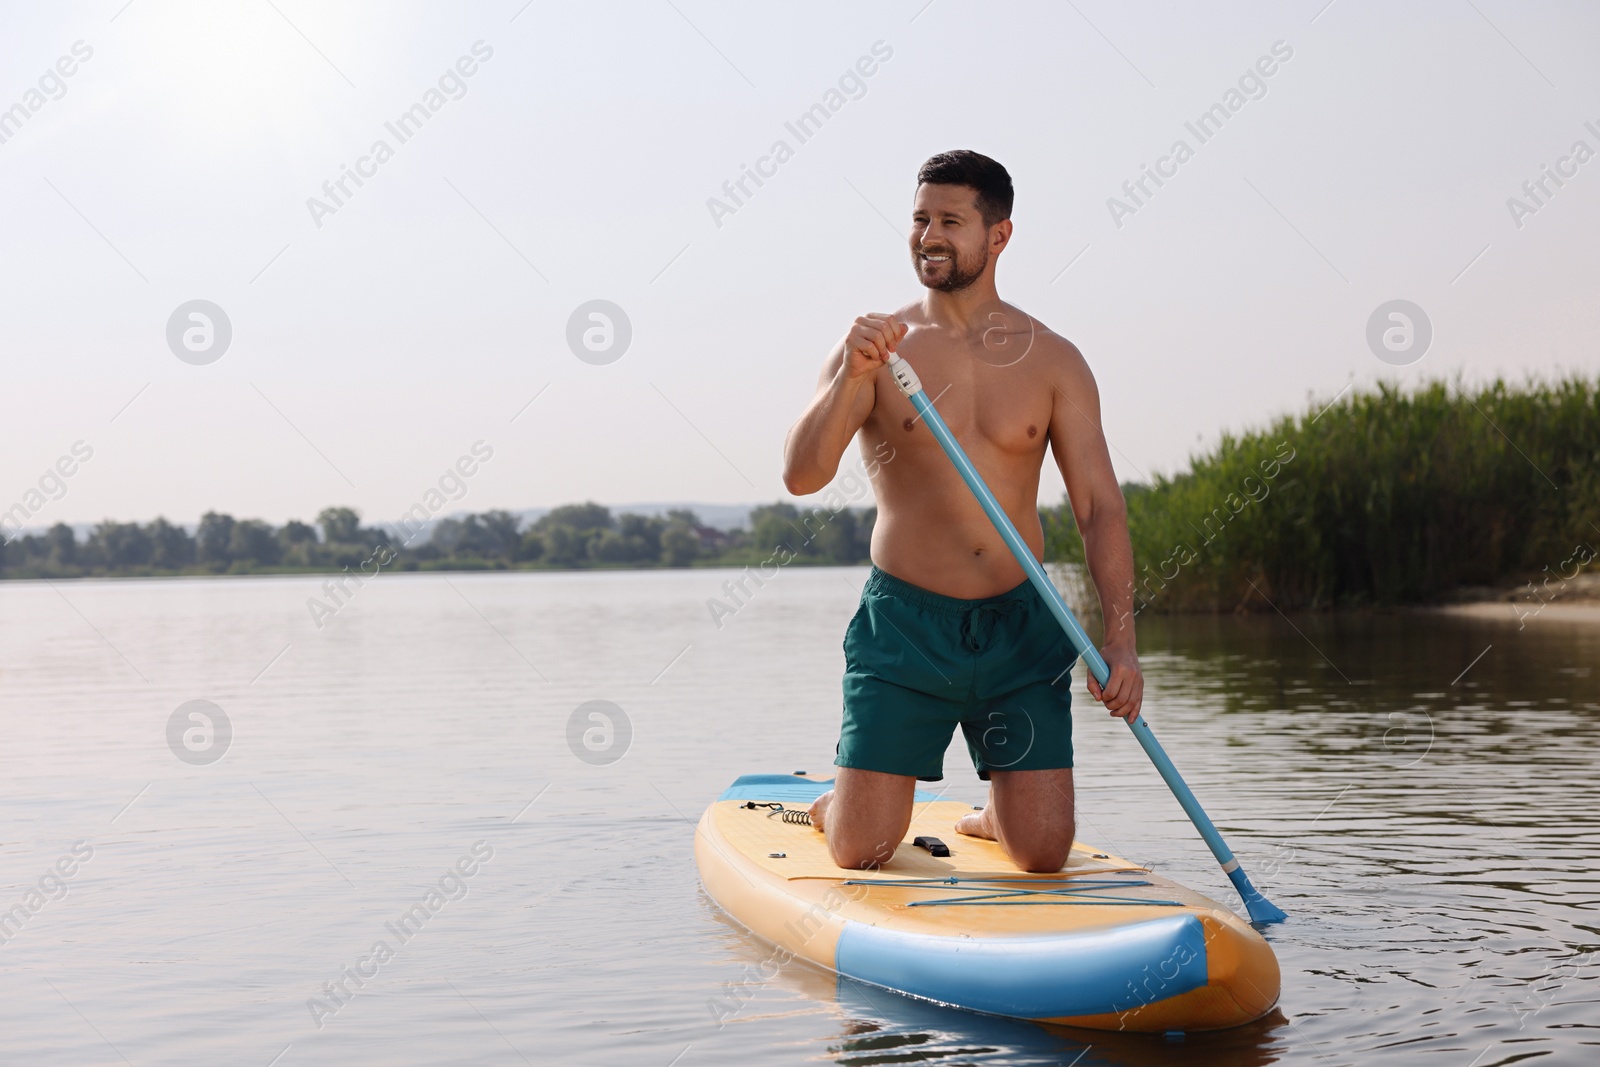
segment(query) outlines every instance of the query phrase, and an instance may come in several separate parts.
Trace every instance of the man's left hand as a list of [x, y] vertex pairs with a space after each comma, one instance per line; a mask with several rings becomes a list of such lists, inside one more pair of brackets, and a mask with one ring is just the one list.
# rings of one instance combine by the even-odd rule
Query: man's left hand
[[1101, 651], [1111, 671], [1107, 684], [1102, 688], [1091, 674], [1086, 682], [1091, 696], [1105, 705], [1111, 715], [1121, 717], [1131, 724], [1138, 718], [1142, 704], [1144, 681], [1136, 653], [1133, 648], [1125, 646], [1108, 646]]

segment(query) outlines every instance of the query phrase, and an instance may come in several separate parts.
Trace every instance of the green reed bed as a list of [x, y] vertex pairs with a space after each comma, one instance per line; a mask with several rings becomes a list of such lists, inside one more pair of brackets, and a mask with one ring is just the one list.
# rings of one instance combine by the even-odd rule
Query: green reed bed
[[[1183, 473], [1125, 487], [1136, 566], [1136, 607], [1161, 612], [1411, 604], [1447, 601], [1464, 587], [1565, 580], [1595, 559], [1600, 545], [1600, 381], [1575, 377], [1468, 388], [1459, 381], [1429, 383], [1409, 392], [1388, 384], [1347, 394], [1243, 435], [1229, 435]], [[1046, 514], [1048, 559], [1081, 563], [1084, 553], [1067, 505]]]

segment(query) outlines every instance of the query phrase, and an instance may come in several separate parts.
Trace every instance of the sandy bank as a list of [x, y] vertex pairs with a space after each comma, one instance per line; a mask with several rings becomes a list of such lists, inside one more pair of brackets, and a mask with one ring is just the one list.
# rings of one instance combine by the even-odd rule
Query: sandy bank
[[1555, 578], [1546, 587], [1536, 583], [1531, 589], [1527, 584], [1515, 589], [1483, 590], [1470, 601], [1427, 609], [1453, 615], [1492, 620], [1518, 622], [1527, 626], [1543, 623], [1567, 623], [1600, 624], [1600, 574], [1583, 574], [1564, 581]]
[[1575, 623], [1600, 626], [1600, 602], [1564, 602], [1558, 601], [1541, 607], [1536, 602], [1515, 604], [1504, 602], [1490, 602], [1453, 605], [1424, 609], [1430, 611], [1460, 616], [1511, 622], [1530, 626], [1553, 623]]

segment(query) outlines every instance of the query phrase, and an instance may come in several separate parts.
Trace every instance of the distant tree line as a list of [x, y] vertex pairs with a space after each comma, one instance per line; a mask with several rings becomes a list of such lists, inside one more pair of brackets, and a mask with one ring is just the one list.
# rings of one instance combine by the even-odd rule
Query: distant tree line
[[496, 510], [437, 521], [425, 537], [362, 525], [360, 512], [348, 507], [326, 508], [312, 525], [295, 519], [276, 527], [263, 521], [207, 511], [193, 533], [161, 517], [147, 524], [103, 521], [82, 540], [64, 523], [0, 544], [0, 577], [15, 578], [337, 571], [357, 567], [385, 546], [393, 560], [386, 569], [415, 570], [556, 569], [746, 565], [767, 558], [780, 546], [788, 549], [799, 563], [856, 564], [867, 562], [876, 509], [803, 509], [781, 502], [752, 509], [747, 528], [725, 531], [703, 525], [692, 510], [673, 510], [662, 516], [616, 513], [599, 504], [588, 502], [557, 507], [526, 527], [511, 512]]

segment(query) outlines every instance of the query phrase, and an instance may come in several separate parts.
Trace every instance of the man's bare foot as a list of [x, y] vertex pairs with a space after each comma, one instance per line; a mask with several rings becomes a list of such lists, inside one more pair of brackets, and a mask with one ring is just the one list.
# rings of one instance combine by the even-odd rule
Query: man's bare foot
[[824, 822], [825, 814], [834, 794], [832, 790], [828, 790], [818, 797], [809, 808], [809, 812], [813, 828], [820, 832], [824, 832]]
[[955, 824], [955, 828], [958, 833], [990, 840], [998, 840], [989, 813], [989, 808], [985, 808], [962, 816]]

